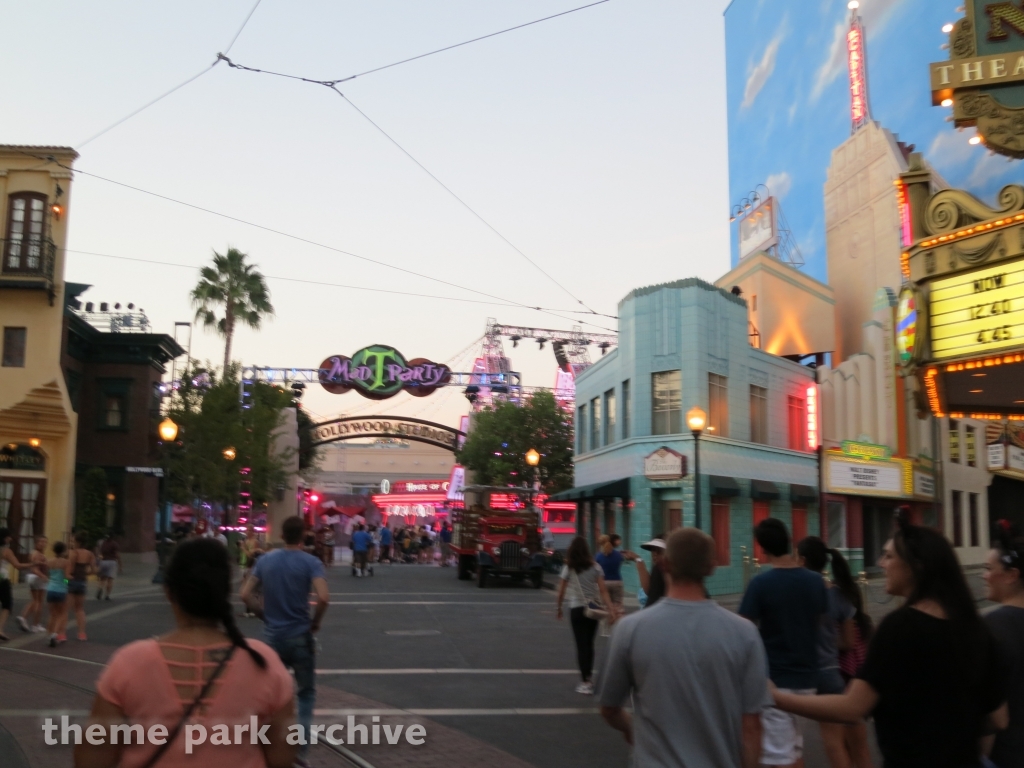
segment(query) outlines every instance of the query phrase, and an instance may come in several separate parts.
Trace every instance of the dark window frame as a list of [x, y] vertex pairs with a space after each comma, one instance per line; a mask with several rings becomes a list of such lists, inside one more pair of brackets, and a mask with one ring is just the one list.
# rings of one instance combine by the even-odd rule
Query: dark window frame
[[622, 420], [621, 429], [622, 439], [625, 440], [630, 437], [630, 433], [632, 416], [631, 395], [631, 384], [629, 379], [622, 382]]
[[[681, 370], [672, 370], [652, 372], [651, 377], [651, 435], [663, 435], [682, 434], [683, 424], [682, 395], [682, 385]], [[659, 409], [657, 396], [659, 383], [667, 380], [668, 385], [665, 389], [665, 399], [669, 407]]]
[[765, 445], [769, 444], [768, 392], [768, 388], [757, 385], [750, 385], [750, 442]]
[[807, 398], [796, 395], [787, 395], [787, 422], [788, 426], [787, 447], [791, 450], [808, 452], [807, 425]]
[[615, 430], [617, 417], [616, 410], [616, 393], [614, 388], [605, 391], [603, 398], [602, 428], [604, 445], [612, 445], [616, 440]]
[[[0, 367], [21, 368], [26, 367], [27, 353], [27, 327], [17, 326], [4, 326], [3, 330], [2, 347], [0, 363]], [[18, 347], [18, 343], [12, 339], [20, 330], [20, 351]], [[15, 352], [20, 352], [20, 364], [14, 354]]]
[[729, 437], [729, 415], [728, 376], [708, 372], [708, 385], [709, 403], [707, 419], [707, 433], [721, 437]]
[[[97, 420], [96, 427], [97, 431], [116, 432], [126, 432], [130, 430], [131, 421], [130, 412], [132, 399], [131, 394], [134, 380], [122, 378], [102, 378], [96, 380], [97, 402]], [[107, 405], [110, 398], [118, 398], [121, 403], [121, 423], [116, 426], [108, 426], [107, 419], [109, 409]]]
[[[5, 220], [4, 239], [2, 257], [0, 261], [0, 272], [22, 273], [43, 272], [45, 267], [45, 261], [43, 257], [43, 246], [47, 238], [47, 226], [48, 198], [45, 194], [31, 191], [22, 191], [8, 194], [7, 216]], [[27, 264], [28, 255], [23, 248], [15, 257], [19, 259], [19, 266], [10, 266], [9, 262], [15, 242], [23, 244], [32, 241], [27, 230], [30, 220], [31, 207], [29, 202], [33, 200], [42, 201], [42, 215], [41, 228], [37, 242], [39, 249], [39, 265], [31, 269]], [[16, 241], [13, 236], [12, 229], [14, 222], [15, 203], [20, 200], [26, 201], [26, 216], [23, 223], [23, 231], [20, 238]]]

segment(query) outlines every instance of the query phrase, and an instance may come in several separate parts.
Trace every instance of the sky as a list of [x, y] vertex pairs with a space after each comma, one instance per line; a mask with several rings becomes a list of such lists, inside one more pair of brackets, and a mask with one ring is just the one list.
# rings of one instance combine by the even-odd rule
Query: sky
[[[11, 31], [0, 48], [0, 143], [80, 147], [77, 169], [406, 270], [402, 272], [80, 174], [71, 188], [66, 280], [94, 286], [81, 299], [142, 306], [159, 332], [192, 318], [189, 292], [214, 250], [241, 249], [267, 276], [277, 316], [258, 331], [240, 330], [232, 356], [245, 364], [316, 368], [324, 358], [379, 343], [469, 371], [488, 317], [510, 324], [567, 330], [582, 317], [590, 330], [616, 329], [617, 302], [635, 287], [695, 276], [712, 281], [729, 269], [724, 0], [617, 0], [341, 84], [346, 100], [322, 86], [217, 66], [157, 104], [82, 147], [99, 131], [199, 72], [224, 51], [253, 7], [253, 0], [163, 3], [56, 1], [0, 4], [0, 28]], [[262, 0], [228, 54], [237, 64], [318, 79], [336, 79], [582, 5], [587, 1], [455, 0], [365, 2], [314, 0]], [[449, 388], [424, 400], [401, 395], [381, 405], [352, 393], [335, 397], [313, 386], [304, 401], [314, 416], [389, 412], [455, 424], [467, 407], [460, 390]], [[551, 352], [505, 344], [526, 385], [552, 386], [557, 369]], [[353, 103], [481, 217], [561, 285], [557, 285], [491, 230], [354, 109]], [[220, 361], [224, 342], [211, 332], [195, 328], [192, 356]], [[443, 297], [425, 298], [284, 281], [281, 277]], [[572, 314], [582, 303], [608, 318]], [[125, 259], [171, 262], [185, 267], [154, 265]]]
[[[805, 260], [805, 272], [827, 282], [823, 190], [833, 150], [849, 138], [851, 128], [849, 87], [845, 35], [850, 23], [846, 0], [734, 0], [726, 13], [729, 146], [731, 202], [737, 203], [761, 182], [781, 199], [784, 213]], [[867, 37], [867, 63], [871, 117], [908, 144], [913, 144], [952, 186], [969, 190], [991, 206], [1000, 187], [1020, 181], [1021, 162], [990, 154], [986, 148], [967, 143], [974, 129], [958, 132], [945, 119], [951, 111], [931, 104], [928, 64], [948, 59], [948, 52], [940, 48], [948, 39], [941, 26], [964, 16], [957, 9], [964, 0], [860, 0], [860, 13]], [[734, 263], [739, 258], [735, 241], [730, 252]]]

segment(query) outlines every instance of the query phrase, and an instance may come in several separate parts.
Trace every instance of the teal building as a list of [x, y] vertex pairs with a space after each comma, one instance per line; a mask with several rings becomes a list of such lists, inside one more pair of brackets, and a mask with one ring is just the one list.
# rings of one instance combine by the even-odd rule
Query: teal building
[[[751, 345], [747, 302], [739, 295], [694, 278], [632, 290], [619, 304], [619, 346], [577, 377], [575, 487], [558, 496], [578, 502], [577, 530], [593, 544], [602, 533], [622, 534], [624, 548], [639, 552], [640, 545], [656, 534], [696, 524], [695, 439], [687, 424], [687, 411], [697, 405], [707, 413], [707, 426], [699, 438], [701, 527], [715, 538], [719, 565], [707, 586], [714, 595], [741, 592], [745, 579], [757, 568], [752, 530], [758, 520], [771, 516], [785, 521], [796, 539], [820, 532], [816, 371], [796, 362], [767, 353]], [[628, 594], [638, 586], [635, 568], [623, 566]]]

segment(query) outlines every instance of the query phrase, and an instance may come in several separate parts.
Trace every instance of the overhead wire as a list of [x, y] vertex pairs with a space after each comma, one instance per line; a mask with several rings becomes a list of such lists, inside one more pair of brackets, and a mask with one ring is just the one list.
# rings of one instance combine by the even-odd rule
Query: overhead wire
[[586, 310], [588, 314], [599, 316], [600, 314], [591, 308], [570, 290], [525, 253], [463, 199], [374, 120], [348, 97], [337, 88], [338, 81], [326, 81], [263, 70], [236, 63], [223, 54], [218, 54], [218, 59], [223, 60], [233, 69], [288, 78], [326, 87], [336, 93], [391, 143], [462, 206], [532, 266]]
[[[515, 304], [427, 294], [344, 284], [300, 278], [264, 274], [265, 279], [299, 283], [320, 286], [398, 295], [417, 298], [489, 305], [513, 308], [521, 308]], [[200, 269], [200, 266], [135, 257], [131, 257], [65, 248], [61, 248], [67, 253], [71, 253], [127, 261], [186, 269], [193, 271]], [[572, 310], [553, 310], [557, 311], [574, 311]]]
[[170, 202], [284, 237], [394, 270], [500, 301], [516, 307], [538, 311], [571, 322], [578, 322], [615, 333], [613, 329], [604, 328], [588, 321], [566, 317], [558, 313], [539, 306], [533, 306], [483, 291], [458, 284], [447, 280], [325, 244], [264, 225], [164, 195], [63, 164], [55, 158], [36, 155], [20, 149], [22, 154], [41, 160], [47, 160], [66, 170]]
[[236, 42], [262, 1], [263, 0], [256, 0], [256, 1], [249, 13], [225, 50], [224, 53], [228, 53]]

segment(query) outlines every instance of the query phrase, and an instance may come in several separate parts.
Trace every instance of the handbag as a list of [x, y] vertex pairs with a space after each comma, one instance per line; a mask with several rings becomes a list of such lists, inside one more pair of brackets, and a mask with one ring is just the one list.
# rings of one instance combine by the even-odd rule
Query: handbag
[[583, 600], [586, 601], [583, 612], [586, 618], [597, 621], [608, 619], [609, 613], [599, 601], [590, 600], [584, 591], [578, 576], [575, 570], [570, 570], [576, 582], [577, 587]]
[[232, 645], [198, 695], [191, 703], [169, 736], [159, 748], [141, 768], [152, 768], [164, 754], [177, 737], [183, 727], [200, 703], [209, 693], [214, 683], [218, 678], [233, 655], [237, 646]]

